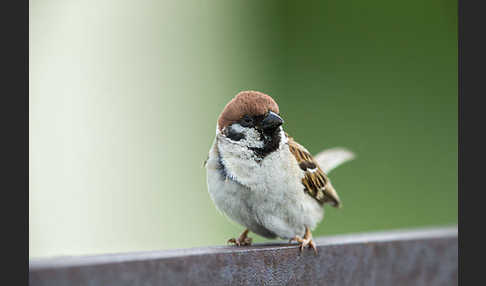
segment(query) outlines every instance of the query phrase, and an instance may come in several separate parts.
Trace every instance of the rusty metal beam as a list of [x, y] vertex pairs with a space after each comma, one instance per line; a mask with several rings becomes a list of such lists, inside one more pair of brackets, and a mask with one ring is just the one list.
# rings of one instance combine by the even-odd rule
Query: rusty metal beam
[[458, 238], [457, 227], [449, 227], [332, 236], [317, 238], [318, 255], [307, 249], [300, 253], [297, 247], [279, 243], [258, 245], [240, 248], [227, 246], [119, 254], [73, 257], [63, 257], [31, 260], [29, 264], [29, 284], [33, 286], [45, 285], [182, 285], [314, 285], [458, 285]]

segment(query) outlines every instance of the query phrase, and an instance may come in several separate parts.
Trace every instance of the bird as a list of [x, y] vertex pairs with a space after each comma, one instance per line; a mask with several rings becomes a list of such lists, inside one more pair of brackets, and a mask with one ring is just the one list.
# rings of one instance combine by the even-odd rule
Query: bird
[[227, 242], [239, 246], [248, 246], [252, 244], [252, 238], [247, 235], [252, 232], [265, 238], [272, 239], [278, 238], [285, 239], [290, 243], [297, 242], [301, 252], [306, 247], [317, 252], [316, 245], [312, 237], [312, 232], [324, 216], [324, 205], [329, 204], [340, 209], [342, 203], [327, 174], [339, 165], [355, 158], [355, 154], [347, 149], [340, 147], [325, 150], [314, 156], [283, 129], [284, 120], [280, 113], [278, 104], [272, 97], [262, 92], [250, 90], [240, 92], [227, 103], [217, 120], [215, 136], [205, 163], [208, 192], [217, 209], [231, 220], [243, 226], [245, 230], [236, 238], [231, 238]]

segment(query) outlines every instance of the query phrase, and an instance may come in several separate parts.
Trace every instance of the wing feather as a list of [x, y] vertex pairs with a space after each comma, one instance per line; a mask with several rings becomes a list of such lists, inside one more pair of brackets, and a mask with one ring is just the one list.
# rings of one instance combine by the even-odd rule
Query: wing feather
[[316, 160], [312, 156], [308, 150], [298, 143], [291, 137], [287, 133], [289, 149], [294, 156], [301, 169], [304, 171], [304, 176], [302, 179], [302, 184], [306, 187], [304, 191], [314, 198], [321, 204], [330, 203], [335, 207], [339, 207], [341, 203], [338, 195], [327, 176], [321, 168]]

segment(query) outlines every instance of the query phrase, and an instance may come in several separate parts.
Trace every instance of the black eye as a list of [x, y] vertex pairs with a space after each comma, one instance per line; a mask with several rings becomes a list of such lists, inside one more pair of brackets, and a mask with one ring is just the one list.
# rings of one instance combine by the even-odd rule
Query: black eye
[[253, 120], [250, 116], [246, 115], [244, 115], [242, 119], [240, 121], [240, 125], [244, 127], [252, 127], [254, 125], [254, 121]]

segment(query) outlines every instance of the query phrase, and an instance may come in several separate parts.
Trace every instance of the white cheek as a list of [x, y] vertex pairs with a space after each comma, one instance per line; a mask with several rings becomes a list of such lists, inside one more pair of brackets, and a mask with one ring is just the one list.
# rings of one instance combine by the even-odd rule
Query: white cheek
[[285, 132], [282, 127], [282, 126], [279, 127], [280, 131], [280, 136], [281, 140], [280, 142], [280, 146], [284, 145], [288, 143], [288, 139], [286, 135], [285, 136]]
[[243, 133], [245, 136], [245, 138], [240, 140], [241, 141], [233, 141], [235, 145], [236, 144], [241, 146], [257, 148], [263, 148], [264, 146], [263, 140], [260, 139], [260, 135], [258, 131], [256, 130], [257, 129], [244, 127], [239, 124], [234, 124], [229, 127], [239, 133]]
[[246, 128], [237, 123], [233, 124], [228, 128], [231, 128], [237, 132], [239, 133], [243, 133], [249, 128]]

